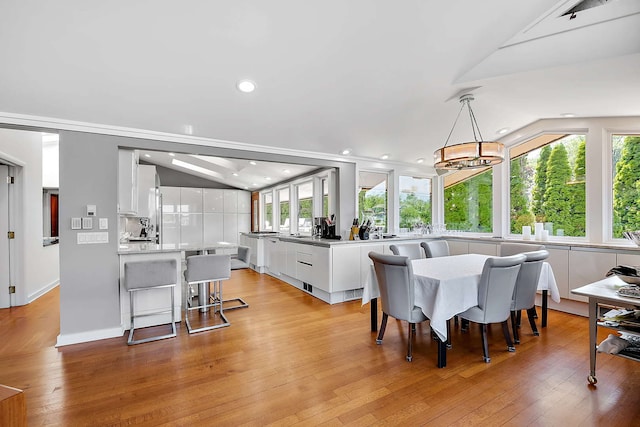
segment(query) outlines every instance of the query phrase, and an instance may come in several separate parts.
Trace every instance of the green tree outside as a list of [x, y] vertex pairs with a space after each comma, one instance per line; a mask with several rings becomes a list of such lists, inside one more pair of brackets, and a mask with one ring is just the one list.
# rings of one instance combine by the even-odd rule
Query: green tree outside
[[551, 147], [549, 145], [542, 147], [537, 163], [534, 181], [534, 187], [532, 193], [532, 210], [535, 217], [536, 221], [542, 222], [545, 220], [544, 201], [546, 189], [547, 175], [547, 164], [552, 151]]
[[529, 201], [527, 197], [524, 173], [527, 162], [527, 156], [526, 154], [511, 160], [510, 168], [511, 172], [510, 185], [510, 215], [511, 233], [517, 234], [521, 232], [523, 226], [533, 226], [535, 219], [529, 208]]
[[561, 229], [564, 230], [564, 234], [572, 236], [574, 232], [571, 219], [572, 211], [572, 191], [568, 185], [571, 178], [571, 170], [568, 159], [567, 150], [563, 144], [556, 144], [552, 150], [549, 158], [546, 173], [547, 178], [545, 188], [543, 205], [542, 207], [545, 214], [545, 222], [549, 222], [553, 223], [553, 234], [557, 234], [557, 230]]
[[445, 200], [444, 207], [445, 221], [448, 229], [487, 233], [492, 231], [492, 167], [487, 170], [465, 180], [450, 186], [444, 190], [444, 196]]
[[574, 175], [574, 180], [570, 186], [572, 194], [572, 205], [571, 224], [571, 236], [582, 237], [586, 235], [586, 144], [584, 139], [579, 143], [575, 162]]
[[404, 199], [400, 201], [400, 228], [412, 228], [416, 223], [421, 222], [427, 224], [431, 223], [431, 202], [419, 199], [415, 194], [408, 194]]
[[622, 231], [633, 231], [640, 230], [640, 136], [625, 136], [620, 159], [616, 164], [613, 186], [613, 237], [622, 237]]

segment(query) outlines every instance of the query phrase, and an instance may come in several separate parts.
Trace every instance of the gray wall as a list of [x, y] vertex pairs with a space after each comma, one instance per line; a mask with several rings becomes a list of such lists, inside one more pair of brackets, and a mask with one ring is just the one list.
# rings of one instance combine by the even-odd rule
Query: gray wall
[[[252, 152], [150, 140], [67, 131], [60, 131], [60, 333], [59, 342], [65, 342], [64, 336], [75, 334], [87, 341], [107, 335], [120, 327], [118, 235], [117, 188], [118, 147], [152, 150], [177, 151], [224, 157], [250, 159], [332, 167], [338, 168], [338, 192], [340, 229], [348, 227], [356, 212], [355, 207], [356, 180], [355, 164], [258, 152]], [[98, 218], [109, 218], [109, 244], [76, 245], [77, 230], [70, 230], [71, 217], [85, 217], [87, 204], [96, 204]], [[99, 231], [95, 220], [93, 231]]]

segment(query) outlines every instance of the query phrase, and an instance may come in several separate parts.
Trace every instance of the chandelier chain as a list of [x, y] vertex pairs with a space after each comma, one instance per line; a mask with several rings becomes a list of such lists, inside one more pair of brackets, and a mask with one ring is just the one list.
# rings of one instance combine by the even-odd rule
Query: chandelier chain
[[458, 120], [464, 107], [464, 103], [461, 103], [461, 107], [458, 113], [453, 125], [445, 142], [444, 147], [446, 147], [452, 134], [454, 130]]

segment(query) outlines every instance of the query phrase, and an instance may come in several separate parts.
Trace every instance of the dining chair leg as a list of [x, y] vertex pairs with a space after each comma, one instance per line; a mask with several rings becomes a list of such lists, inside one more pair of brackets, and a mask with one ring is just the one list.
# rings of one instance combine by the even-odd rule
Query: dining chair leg
[[521, 326], [521, 311], [518, 310], [516, 313], [516, 325], [519, 329]]
[[491, 360], [489, 356], [488, 342], [487, 337], [487, 325], [485, 324], [479, 324], [480, 328], [482, 341], [483, 351], [483, 359], [486, 363], [490, 363]]
[[388, 316], [387, 314], [383, 312], [381, 324], [379, 331], [378, 336], [376, 340], [376, 344], [380, 345], [382, 342], [386, 327], [387, 323]]
[[409, 323], [408, 343], [408, 347], [406, 359], [409, 362], [413, 361], [412, 360], [412, 345], [415, 334], [415, 323]]
[[502, 328], [506, 343], [507, 343], [507, 347], [509, 352], [515, 352], [515, 348], [512, 340], [510, 334], [507, 321], [506, 320], [502, 322]]
[[452, 348], [451, 339], [451, 322], [449, 318], [447, 321], [447, 338], [446, 345], [447, 349], [451, 349]]
[[536, 325], [535, 320], [534, 314], [535, 312], [535, 308], [531, 308], [527, 310], [527, 314], [530, 325], [534, 336], [539, 336], [539, 332]]
[[469, 327], [469, 320], [462, 318], [461, 321], [461, 332], [467, 332]]
[[510, 317], [514, 338], [515, 345], [516, 344], [520, 344], [520, 342], [516, 317], [517, 319], [517, 312], [515, 311], [511, 311], [511, 313]]

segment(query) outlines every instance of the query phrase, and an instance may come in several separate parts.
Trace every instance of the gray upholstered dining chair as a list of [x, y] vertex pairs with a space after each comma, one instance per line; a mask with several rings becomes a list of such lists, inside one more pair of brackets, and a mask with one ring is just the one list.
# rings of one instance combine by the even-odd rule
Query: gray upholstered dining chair
[[494, 257], [486, 259], [478, 288], [478, 305], [470, 308], [458, 315], [463, 319], [480, 324], [483, 350], [483, 358], [485, 362], [490, 363], [487, 336], [487, 325], [491, 323], [501, 323], [504, 335], [509, 351], [515, 351], [507, 324], [511, 311], [511, 303], [517, 277], [522, 263], [526, 259], [525, 255], [519, 254], [506, 257]]
[[373, 262], [380, 293], [383, 315], [376, 343], [381, 345], [386, 327], [388, 316], [408, 322], [408, 344], [406, 360], [412, 362], [412, 347], [415, 334], [415, 324], [427, 320], [427, 318], [419, 307], [415, 306], [414, 301], [415, 296], [413, 271], [411, 261], [407, 256], [386, 255], [372, 251], [368, 255]]
[[406, 256], [411, 260], [419, 259], [423, 258], [423, 254], [420, 245], [417, 243], [407, 243], [405, 244], [392, 244], [389, 248], [394, 255]]
[[544, 260], [548, 258], [549, 252], [545, 250], [539, 250], [535, 251], [522, 253], [526, 258], [519, 271], [514, 291], [511, 309], [511, 321], [515, 344], [520, 344], [518, 328], [520, 324], [521, 310], [527, 310], [528, 319], [534, 336], [538, 336], [539, 334], [535, 321], [535, 298], [541, 271]]
[[446, 240], [435, 240], [431, 241], [424, 241], [420, 243], [424, 251], [426, 258], [432, 258], [445, 256], [449, 256], [449, 248], [448, 244]]

